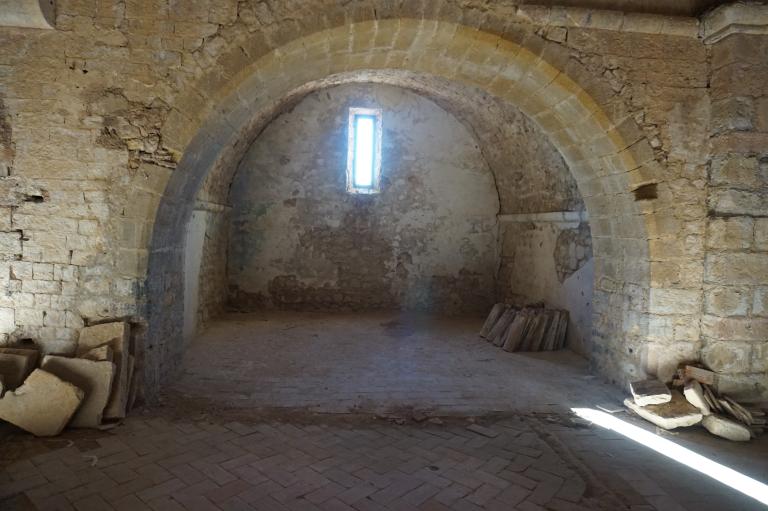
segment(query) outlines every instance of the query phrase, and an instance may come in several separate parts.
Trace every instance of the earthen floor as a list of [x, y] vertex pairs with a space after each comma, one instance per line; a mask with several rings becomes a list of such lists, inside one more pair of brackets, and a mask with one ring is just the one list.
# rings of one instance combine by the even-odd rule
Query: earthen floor
[[[622, 393], [587, 376], [582, 360], [567, 353], [515, 355], [503, 353], [475, 338], [478, 320], [364, 315], [269, 314], [231, 317], [218, 323], [191, 345], [182, 377], [168, 390], [161, 405], [136, 409], [121, 425], [108, 431], [68, 430], [55, 439], [36, 439], [18, 430], [0, 427], [0, 511], [29, 510], [347, 510], [441, 511], [446, 510], [678, 510], [764, 510], [753, 500], [617, 434], [573, 418], [567, 408], [618, 399]], [[739, 445], [709, 436], [698, 428], [663, 435], [760, 480], [768, 480], [768, 443], [765, 438]], [[650, 429], [641, 421], [622, 413], [618, 417]], [[442, 416], [439, 420], [423, 420], [419, 412]], [[387, 384], [398, 392], [387, 394]]]

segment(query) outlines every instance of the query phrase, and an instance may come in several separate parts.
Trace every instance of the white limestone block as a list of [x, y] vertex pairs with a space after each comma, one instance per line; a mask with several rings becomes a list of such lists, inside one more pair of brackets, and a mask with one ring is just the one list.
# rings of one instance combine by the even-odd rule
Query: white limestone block
[[70, 422], [70, 427], [98, 428], [101, 424], [104, 410], [110, 397], [115, 367], [113, 363], [106, 361], [95, 361], [78, 358], [70, 358], [50, 355], [43, 358], [42, 369], [51, 373], [65, 381], [73, 384], [85, 392], [84, 400]]
[[60, 433], [74, 414], [84, 397], [84, 392], [75, 386], [41, 369], [35, 369], [25, 381], [23, 385], [13, 392], [7, 392], [0, 401], [0, 419], [7, 421], [37, 436], [54, 436]]
[[81, 355], [97, 347], [107, 345], [112, 349], [115, 366], [115, 377], [110, 398], [104, 412], [104, 418], [116, 419], [125, 417], [126, 413], [129, 391], [128, 357], [129, 353], [129, 325], [123, 321], [100, 324], [83, 328], [80, 332], [77, 354]]
[[635, 405], [643, 406], [666, 403], [671, 401], [671, 395], [670, 391], [664, 383], [658, 380], [653, 379], [634, 382], [630, 383], [630, 390], [633, 396]]
[[715, 414], [710, 414], [702, 419], [702, 424], [708, 431], [714, 435], [734, 441], [749, 441], [751, 437], [750, 429], [746, 426], [737, 422]]
[[687, 401], [700, 410], [701, 414], [705, 416], [712, 414], [710, 408], [705, 398], [703, 389], [698, 381], [692, 380], [685, 384], [684, 391], [684, 395]]

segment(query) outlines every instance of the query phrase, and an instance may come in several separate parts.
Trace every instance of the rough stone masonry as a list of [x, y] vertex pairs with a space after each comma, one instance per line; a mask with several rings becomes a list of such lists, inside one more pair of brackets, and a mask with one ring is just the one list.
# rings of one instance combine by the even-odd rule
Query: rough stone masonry
[[[83, 325], [123, 317], [135, 323], [145, 391], [149, 395], [173, 372], [183, 351], [184, 244], [186, 228], [205, 182], [228, 183], [251, 142], [271, 120], [311, 92], [349, 82], [371, 81], [410, 88], [458, 110], [483, 94], [519, 109], [556, 148], [576, 181], [589, 222], [594, 270], [589, 355], [596, 371], [617, 382], [640, 379], [645, 373], [667, 379], [681, 360], [701, 360], [718, 373], [721, 389], [736, 397], [768, 397], [768, 133], [768, 6], [728, 1], [711, 11], [675, 15], [626, 13], [574, 7], [544, 7], [509, 1], [382, 0], [265, 2], [253, 0], [130, 1], [59, 0], [52, 18], [30, 9], [36, 20], [0, 28], [0, 321], [1, 343], [29, 337], [48, 353], [69, 354]], [[480, 148], [490, 156], [492, 144]]]

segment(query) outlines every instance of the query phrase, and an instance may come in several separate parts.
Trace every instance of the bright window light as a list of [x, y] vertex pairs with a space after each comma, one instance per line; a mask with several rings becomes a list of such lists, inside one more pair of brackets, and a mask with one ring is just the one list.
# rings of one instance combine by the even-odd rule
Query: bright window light
[[637, 426], [631, 424], [602, 411], [586, 408], [572, 408], [573, 413], [593, 423], [616, 432], [651, 449], [710, 477], [768, 506], [768, 486], [760, 482], [675, 443]]
[[350, 193], [377, 193], [379, 189], [379, 182], [381, 151], [381, 110], [377, 109], [357, 108], [350, 108], [349, 121], [349, 142], [347, 173], [347, 188]]

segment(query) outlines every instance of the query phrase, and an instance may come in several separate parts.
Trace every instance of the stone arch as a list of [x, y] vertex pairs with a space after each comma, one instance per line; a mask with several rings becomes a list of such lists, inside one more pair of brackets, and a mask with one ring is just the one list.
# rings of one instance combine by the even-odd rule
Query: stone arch
[[[407, 19], [365, 21], [320, 31], [292, 41], [254, 61], [235, 56], [239, 48], [219, 59], [231, 67], [223, 84], [209, 76], [202, 79], [181, 99], [163, 129], [163, 142], [181, 158], [177, 169], [173, 172], [159, 204], [150, 247], [146, 312], [149, 326], [144, 346], [145, 385], [150, 395], [165, 374], [173, 370], [181, 355], [180, 318], [184, 227], [203, 179], [213, 170], [234, 166], [255, 136], [283, 107], [315, 88], [339, 82], [352, 74], [359, 80], [374, 80], [381, 70], [405, 70], [426, 77], [432, 76], [481, 89], [517, 106], [542, 129], [562, 155], [577, 181], [591, 219], [596, 264], [595, 333], [598, 339], [594, 360], [598, 370], [615, 378], [632, 378], [642, 371], [649, 320], [650, 262], [647, 231], [654, 218], [634, 200], [633, 189], [656, 180], [658, 174], [652, 150], [633, 120], [614, 104], [600, 105], [586, 88], [601, 89], [599, 79], [580, 85], [565, 71], [567, 63], [550, 54], [540, 48], [538, 52], [494, 34], [449, 22]], [[181, 113], [189, 105], [190, 117]]]

